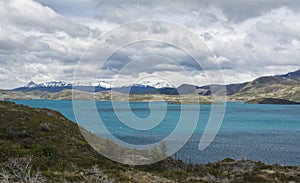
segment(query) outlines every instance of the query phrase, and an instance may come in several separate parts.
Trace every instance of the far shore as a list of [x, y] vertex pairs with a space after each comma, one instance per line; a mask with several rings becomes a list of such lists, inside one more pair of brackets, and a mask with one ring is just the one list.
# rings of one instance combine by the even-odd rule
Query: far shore
[[118, 92], [107, 92], [109, 91], [101, 92], [91, 93], [80, 91], [64, 90], [59, 92], [55, 92], [29, 91], [24, 92], [24, 91], [19, 92], [6, 90], [0, 90], [0, 100], [27, 100], [36, 99], [59, 100], [90, 100], [103, 101], [138, 102], [166, 102], [169, 104], [219, 104], [225, 102], [241, 102], [255, 104], [264, 104], [268, 103], [275, 104], [299, 104], [300, 99], [295, 100], [293, 99], [277, 97], [272, 95], [242, 96], [229, 95], [227, 96], [220, 96], [216, 101], [210, 96], [206, 96], [194, 94], [175, 95], [157, 94], [126, 94]]

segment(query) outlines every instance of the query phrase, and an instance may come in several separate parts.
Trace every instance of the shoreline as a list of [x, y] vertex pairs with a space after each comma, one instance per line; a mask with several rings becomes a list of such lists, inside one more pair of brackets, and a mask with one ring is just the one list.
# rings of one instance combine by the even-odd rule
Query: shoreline
[[[29, 91], [16, 91], [2, 90], [0, 93], [0, 100], [30, 100], [35, 99], [58, 100], [85, 100], [108, 101], [112, 101], [127, 102], [125, 101], [134, 102], [166, 102], [170, 104], [219, 104], [219, 101], [212, 101], [211, 96], [206, 96], [194, 94], [175, 95], [157, 94], [127, 94], [116, 92], [101, 92], [91, 93], [79, 91], [65, 90], [59, 92], [55, 92]], [[239, 102], [255, 104], [265, 104], [259, 101], [267, 101], [271, 99], [274, 99], [272, 104], [280, 104], [287, 103], [287, 101], [291, 103], [299, 103], [300, 99], [292, 99], [277, 97], [272, 95], [268, 95], [246, 96], [248, 95], [242, 96], [229, 95], [223, 98], [221, 102]]]

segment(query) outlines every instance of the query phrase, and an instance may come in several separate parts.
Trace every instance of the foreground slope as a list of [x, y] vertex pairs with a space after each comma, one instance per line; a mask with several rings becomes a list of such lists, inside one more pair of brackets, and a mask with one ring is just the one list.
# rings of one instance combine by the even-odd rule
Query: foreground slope
[[[0, 182], [5, 179], [5, 172], [12, 182], [19, 181], [17, 176], [15, 176], [15, 171], [19, 171], [23, 172], [24, 167], [20, 170], [18, 166], [13, 165], [17, 160], [21, 165], [29, 163], [33, 171], [40, 170], [40, 174], [44, 176], [44, 180], [65, 181], [87, 181], [87, 178], [93, 180], [97, 178], [104, 178], [111, 181], [130, 181], [127, 175], [126, 171], [130, 171], [130, 168], [106, 159], [95, 151], [84, 139], [77, 125], [67, 119], [58, 112], [46, 109], [41, 109], [33, 108], [8, 102], [0, 102], [0, 162], [2, 162], [0, 165], [5, 171], [0, 175]], [[99, 146], [104, 149], [113, 150], [111, 153], [116, 153], [121, 151], [127, 153], [125, 148], [121, 148], [107, 140], [95, 137]], [[99, 171], [96, 176], [95, 166]], [[88, 132], [85, 131], [87, 135], [94, 136]], [[21, 173], [23, 177], [27, 177]]]
[[[300, 180], [300, 167], [285, 167], [277, 165], [266, 165], [262, 163], [245, 160], [238, 161], [227, 159], [220, 162], [203, 165], [188, 165], [180, 161], [171, 159], [170, 158], [158, 163], [146, 166], [132, 166], [122, 165], [109, 160], [98, 154], [84, 139], [79, 131], [78, 126], [64, 117], [58, 112], [46, 109], [37, 109], [15, 104], [10, 102], [0, 102], [0, 182], [146, 182], [255, 182], [281, 182], [296, 181]], [[121, 149], [109, 141], [99, 138], [99, 148], [107, 149], [114, 145], [114, 152], [121, 151], [127, 153], [125, 148]], [[148, 158], [152, 154], [146, 154]]]

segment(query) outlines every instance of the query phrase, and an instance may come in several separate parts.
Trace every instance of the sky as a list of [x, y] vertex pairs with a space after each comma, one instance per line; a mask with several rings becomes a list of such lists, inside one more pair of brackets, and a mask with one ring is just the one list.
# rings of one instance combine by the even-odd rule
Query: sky
[[[260, 76], [282, 74], [300, 69], [300, 1], [294, 0], [230, 0], [226, 1], [218, 0], [214, 1], [206, 0], [201, 1], [193, 0], [184, 1], [174, 0], [157, 0], [149, 1], [127, 0], [123, 1], [117, 0], [106, 1], [100, 0], [36, 0], [0, 0], [0, 88], [5, 89], [21, 86], [31, 81], [39, 83], [53, 80], [71, 82], [86, 82], [91, 80], [100, 79], [112, 83], [117, 86], [126, 85], [133, 81], [145, 80], [158, 81], [167, 81], [176, 86], [185, 83], [192, 83], [201, 86], [209, 83], [205, 73], [205, 69], [194, 60], [194, 58], [176, 45], [169, 44], [165, 42], [142, 40], [152, 34], [159, 34], [160, 38], [190, 44], [191, 35], [196, 35], [203, 45], [205, 45], [222, 70], [224, 83], [237, 83], [252, 80]], [[171, 30], [155, 25], [151, 28], [142, 30], [142, 24], [138, 34], [127, 32], [113, 31], [131, 22], [149, 20], [149, 19], [169, 22], [187, 30], [182, 39], [176, 37], [178, 29]], [[120, 44], [138, 37], [142, 41], [127, 45], [115, 50], [107, 60], [99, 60], [103, 54]], [[111, 36], [104, 39], [103, 35]], [[116, 38], [120, 39], [119, 43]]]

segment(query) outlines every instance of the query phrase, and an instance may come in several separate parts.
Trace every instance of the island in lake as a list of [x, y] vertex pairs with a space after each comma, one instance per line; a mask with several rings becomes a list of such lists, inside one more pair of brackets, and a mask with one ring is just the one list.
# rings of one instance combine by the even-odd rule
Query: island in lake
[[254, 99], [247, 101], [246, 102], [246, 103], [253, 104], [280, 104], [293, 105], [297, 104], [299, 105], [300, 103], [296, 102], [283, 99], [273, 98], [257, 98], [259, 99]]

